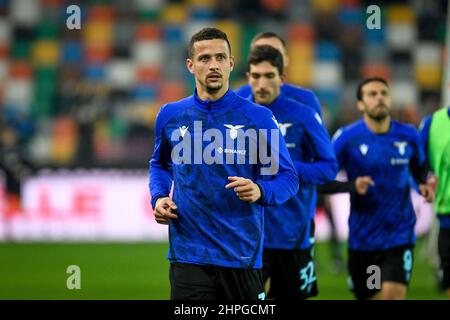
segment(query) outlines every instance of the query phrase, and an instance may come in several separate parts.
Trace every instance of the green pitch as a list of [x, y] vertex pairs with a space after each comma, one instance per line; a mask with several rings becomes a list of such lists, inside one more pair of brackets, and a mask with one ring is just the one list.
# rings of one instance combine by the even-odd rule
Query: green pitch
[[[0, 299], [169, 299], [168, 263], [166, 257], [167, 243], [78, 244], [16, 243], [1, 243], [0, 248]], [[353, 299], [347, 288], [346, 272], [336, 274], [332, 273], [329, 244], [320, 242], [316, 247], [317, 267], [320, 294], [318, 299]], [[446, 297], [436, 289], [435, 278], [432, 268], [418, 257], [423, 242], [419, 241], [416, 251], [416, 256], [411, 285], [408, 294], [408, 299], [443, 299]], [[81, 271], [81, 290], [67, 290], [67, 279], [72, 275], [65, 272], [70, 265], [78, 265]]]

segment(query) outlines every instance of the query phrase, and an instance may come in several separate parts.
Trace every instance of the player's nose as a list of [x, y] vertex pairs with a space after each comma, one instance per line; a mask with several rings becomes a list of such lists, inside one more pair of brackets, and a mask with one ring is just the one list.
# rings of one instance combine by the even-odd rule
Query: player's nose
[[209, 67], [210, 70], [217, 70], [219, 69], [219, 65], [216, 59], [211, 59], [211, 61]]

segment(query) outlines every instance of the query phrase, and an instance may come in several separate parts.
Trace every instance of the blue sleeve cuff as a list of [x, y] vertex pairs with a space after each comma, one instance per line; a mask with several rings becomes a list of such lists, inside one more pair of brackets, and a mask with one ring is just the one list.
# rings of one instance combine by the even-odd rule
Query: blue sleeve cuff
[[257, 203], [264, 206], [269, 206], [270, 204], [270, 190], [267, 189], [268, 187], [265, 181], [261, 180], [259, 180], [255, 182], [257, 184], [261, 191], [261, 196]]
[[152, 209], [155, 210], [155, 206], [158, 199], [166, 197], [168, 197], [168, 195], [158, 195], [154, 197], [152, 197], [151, 201]]
[[260, 198], [256, 201], [257, 203], [263, 205], [264, 201], [264, 194], [265, 196], [264, 190], [261, 184], [259, 183], [261, 182], [256, 182], [256, 186], [257, 185], [259, 189], [261, 194]]

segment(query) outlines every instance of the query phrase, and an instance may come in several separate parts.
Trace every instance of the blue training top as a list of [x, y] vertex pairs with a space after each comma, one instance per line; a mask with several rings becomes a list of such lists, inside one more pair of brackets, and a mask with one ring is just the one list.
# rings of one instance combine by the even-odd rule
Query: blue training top
[[[337, 163], [329, 135], [322, 123], [320, 116], [310, 108], [298, 102], [288, 98], [282, 92], [268, 107], [273, 113], [278, 121], [279, 127], [284, 138], [300, 180], [300, 188], [296, 195], [283, 204], [265, 208], [265, 233], [264, 248], [281, 249], [305, 249], [311, 246], [309, 233], [311, 220], [310, 215], [310, 208], [315, 205], [313, 195], [315, 184], [322, 184], [333, 180], [337, 173]], [[253, 95], [248, 99], [253, 100]]]
[[[153, 157], [150, 162], [150, 188], [153, 208], [157, 199], [169, 195], [173, 180], [174, 184], [173, 199], [178, 208], [178, 219], [173, 219], [169, 225], [169, 246], [168, 259], [172, 262], [178, 262], [239, 268], [262, 268], [262, 260], [264, 216], [264, 206], [282, 204], [298, 192], [299, 179], [273, 114], [270, 110], [239, 97], [230, 89], [222, 98], [214, 101], [203, 101], [196, 94], [174, 103], [167, 104], [162, 107], [156, 119], [156, 139]], [[233, 189], [225, 189], [229, 176], [238, 176], [250, 179], [259, 185], [263, 196], [258, 202], [252, 204], [239, 200]], [[260, 157], [265, 148], [273, 152], [269, 162]], [[269, 175], [261, 171], [270, 167], [277, 169]], [[243, 135], [249, 135], [241, 144]], [[252, 134], [252, 130], [258, 133], [257, 138]]]
[[351, 211], [349, 221], [349, 249], [370, 251], [375, 250], [382, 250], [402, 245], [415, 243], [414, 227], [416, 219], [410, 196], [410, 186], [409, 181], [410, 173], [424, 164], [425, 159], [418, 132], [413, 126], [391, 121], [389, 131], [384, 134], [377, 134], [368, 129], [364, 121], [361, 120], [337, 131], [333, 138], [334, 149], [340, 168], [345, 169], [349, 180], [354, 180], [360, 176], [371, 176], [375, 185], [369, 188], [366, 195], [360, 196], [355, 192], [351, 193]]

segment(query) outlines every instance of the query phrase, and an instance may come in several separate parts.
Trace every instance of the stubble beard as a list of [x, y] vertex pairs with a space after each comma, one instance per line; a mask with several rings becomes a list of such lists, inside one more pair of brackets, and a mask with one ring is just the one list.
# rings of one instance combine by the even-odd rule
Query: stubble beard
[[214, 86], [214, 87], [207, 84], [206, 86], [206, 90], [209, 94], [213, 94], [218, 92], [218, 91], [222, 89], [223, 85], [223, 83], [218, 84], [220, 85]]
[[385, 112], [381, 114], [377, 114], [367, 113], [368, 117], [372, 119], [377, 122], [382, 122], [390, 115], [388, 111]]
[[[384, 104], [380, 105], [377, 105], [373, 111], [371, 112], [366, 112], [368, 117], [377, 122], [381, 122], [385, 120], [386, 118], [390, 116], [390, 113], [388, 107]], [[379, 107], [383, 107], [384, 109], [382, 112], [377, 114], [376, 111]]]

